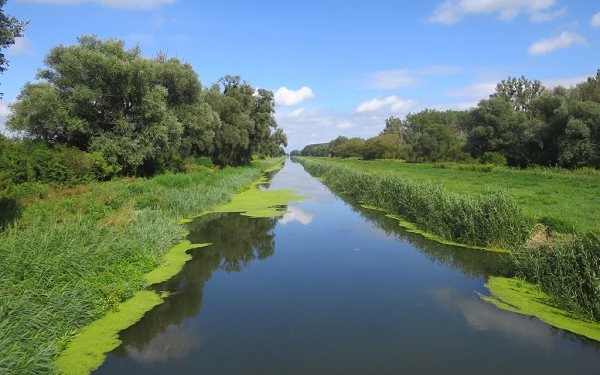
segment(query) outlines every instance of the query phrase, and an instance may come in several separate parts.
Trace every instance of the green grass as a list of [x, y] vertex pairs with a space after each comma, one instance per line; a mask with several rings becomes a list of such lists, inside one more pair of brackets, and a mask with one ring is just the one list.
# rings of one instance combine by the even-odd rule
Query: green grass
[[395, 161], [328, 158], [314, 158], [320, 161], [336, 165], [342, 165], [366, 171], [393, 175], [405, 179], [442, 185], [445, 190], [470, 196], [476, 196], [487, 193], [488, 189], [496, 190], [503, 189], [516, 200], [526, 214], [547, 225], [561, 232], [600, 230], [600, 171], [568, 171], [560, 169], [539, 168], [528, 170], [519, 170], [496, 166], [486, 171], [462, 169], [457, 165], [449, 163], [441, 165], [435, 164], [418, 164]]
[[150, 179], [127, 179], [62, 189], [43, 187], [31, 193], [12, 198], [18, 203], [17, 215], [6, 221], [0, 235], [0, 360], [0, 374], [51, 374], [56, 372], [53, 361], [79, 331], [109, 311], [118, 311], [122, 303], [147, 286], [146, 274], [161, 264], [163, 255], [184, 236], [180, 220], [228, 201], [232, 195], [260, 177], [262, 170], [282, 161], [278, 160], [263, 161], [261, 166], [216, 170], [205, 168], [190, 174], [169, 174]]

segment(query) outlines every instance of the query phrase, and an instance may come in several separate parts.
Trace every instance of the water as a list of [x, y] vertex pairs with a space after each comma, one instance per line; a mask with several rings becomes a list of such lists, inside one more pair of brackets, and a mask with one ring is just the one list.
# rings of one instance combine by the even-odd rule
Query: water
[[477, 293], [488, 294], [483, 286], [486, 276], [494, 273], [499, 264], [497, 255], [440, 245], [401, 230], [396, 222], [375, 211], [350, 206], [334, 196], [319, 182], [306, 173], [299, 164], [287, 162], [283, 170], [274, 176], [268, 189], [294, 188], [299, 194], [311, 196], [303, 202], [292, 202], [288, 207], [289, 213], [278, 219], [252, 219], [236, 214], [217, 214], [199, 219], [190, 224], [190, 240], [213, 245], [193, 251], [194, 257], [177, 277], [157, 287], [174, 293], [165, 302], [147, 314], [140, 322], [121, 334], [123, 345], [108, 355], [107, 361], [93, 374], [261, 374], [308, 374], [312, 375], [395, 374], [598, 374], [600, 370], [600, 344], [549, 326], [535, 319], [500, 310], [480, 300]]

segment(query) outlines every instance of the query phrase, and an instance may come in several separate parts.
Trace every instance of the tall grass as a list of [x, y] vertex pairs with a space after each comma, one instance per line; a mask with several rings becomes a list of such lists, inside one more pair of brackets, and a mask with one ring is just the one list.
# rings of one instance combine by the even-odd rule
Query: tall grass
[[544, 243], [525, 247], [511, 254], [509, 262], [512, 268], [511, 276], [515, 275], [536, 284], [553, 299], [551, 304], [591, 320], [600, 321], [600, 234], [591, 232], [583, 235], [579, 234], [575, 235], [574, 239], [553, 244]]
[[298, 159], [310, 173], [320, 178], [335, 191], [352, 196], [366, 204], [376, 206], [415, 224], [418, 228], [445, 240], [474, 246], [504, 248], [515, 248], [523, 244], [529, 236], [534, 222], [524, 215], [516, 202], [503, 191], [492, 191], [477, 197], [449, 193], [440, 185], [424, 182], [419, 182], [387, 174], [370, 173], [343, 166], [307, 159]]
[[157, 265], [161, 256], [174, 244], [182, 239], [181, 218], [195, 214], [227, 201], [235, 193], [261, 176], [261, 171], [257, 166], [216, 170], [207, 169], [189, 174], [172, 174], [160, 176], [150, 180], [133, 179], [91, 184], [74, 190], [56, 190], [52, 196], [32, 204], [21, 205], [21, 216], [5, 226], [0, 235], [0, 374], [52, 374], [55, 370], [51, 363], [77, 331], [112, 309], [117, 309], [122, 302], [144, 287], [144, 275]]

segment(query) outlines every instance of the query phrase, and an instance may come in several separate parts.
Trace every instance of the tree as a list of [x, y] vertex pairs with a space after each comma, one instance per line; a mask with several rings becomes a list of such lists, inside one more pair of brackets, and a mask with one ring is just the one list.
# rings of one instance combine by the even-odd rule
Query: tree
[[10, 129], [23, 132], [32, 138], [39, 138], [51, 144], [63, 144], [76, 147], [87, 152], [100, 152], [111, 165], [119, 166], [125, 174], [149, 175], [163, 169], [179, 152], [183, 127], [169, 107], [169, 89], [157, 83], [160, 78], [156, 63], [142, 57], [139, 46], [126, 50], [123, 41], [112, 39], [104, 41], [92, 36], [80, 36], [77, 45], [67, 47], [60, 45], [51, 49], [44, 60], [46, 68], [39, 71], [38, 78], [46, 82], [26, 85], [22, 90], [18, 100], [12, 107], [13, 113], [7, 124]]
[[519, 78], [509, 77], [497, 84], [495, 93], [490, 96], [492, 98], [501, 98], [511, 103], [514, 110], [518, 111], [529, 112], [531, 101], [544, 93], [546, 89], [539, 80], [530, 80], [522, 76]]
[[363, 149], [366, 141], [361, 138], [352, 138], [347, 141], [336, 146], [332, 151], [334, 156], [342, 158], [357, 157], [361, 157], [363, 154]]
[[399, 134], [385, 134], [371, 138], [366, 141], [363, 148], [363, 159], [379, 159], [383, 158], [390, 159], [396, 159], [400, 157], [401, 149], [403, 143]]
[[469, 134], [467, 142], [467, 148], [473, 157], [478, 158], [482, 156], [485, 152], [498, 152], [502, 154], [507, 158], [509, 165], [528, 165], [525, 149], [525, 139], [526, 129], [530, 126], [527, 117], [523, 112], [514, 110], [511, 104], [503, 98], [497, 97], [491, 97], [490, 99], [480, 101], [477, 107], [470, 112], [471, 121], [473, 125], [473, 131]]
[[[15, 38], [22, 37], [26, 26], [29, 21], [21, 21], [14, 17], [5, 14], [3, 9], [6, 2], [6, 0], [0, 0], [0, 73], [6, 71], [10, 61], [7, 59], [2, 51], [15, 43]], [[0, 98], [2, 95], [0, 92]]]
[[437, 124], [432, 124], [425, 128], [423, 133], [419, 136], [413, 147], [413, 156], [416, 160], [429, 162], [452, 161], [463, 161], [467, 156], [461, 149], [461, 144], [454, 133], [449, 130], [445, 125]]

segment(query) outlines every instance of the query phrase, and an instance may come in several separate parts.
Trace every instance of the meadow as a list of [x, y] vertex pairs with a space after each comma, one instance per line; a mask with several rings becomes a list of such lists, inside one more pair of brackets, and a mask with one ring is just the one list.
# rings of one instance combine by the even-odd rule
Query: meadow
[[575, 231], [585, 232], [600, 229], [600, 172], [590, 169], [572, 171], [540, 167], [522, 170], [496, 166], [461, 165], [453, 163], [433, 164], [406, 163], [399, 161], [328, 158], [314, 158], [320, 161], [375, 173], [390, 174], [400, 178], [441, 185], [446, 191], [474, 197], [493, 191], [503, 190], [517, 202], [525, 214], [532, 217], [538, 222], [545, 224], [552, 230], [564, 233]]
[[130, 178], [71, 187], [34, 186], [24, 187], [13, 195], [10, 220], [5, 217], [0, 234], [0, 349], [0, 374], [51, 374], [56, 372], [53, 361], [80, 330], [109, 311], [114, 311], [136, 292], [145, 288], [145, 275], [159, 265], [162, 256], [175, 244], [185, 238], [181, 220], [228, 201], [233, 194], [244, 189], [260, 177], [263, 171], [281, 162], [282, 158], [256, 162], [250, 167], [216, 169], [197, 166], [190, 173], [166, 174], [150, 179]]

